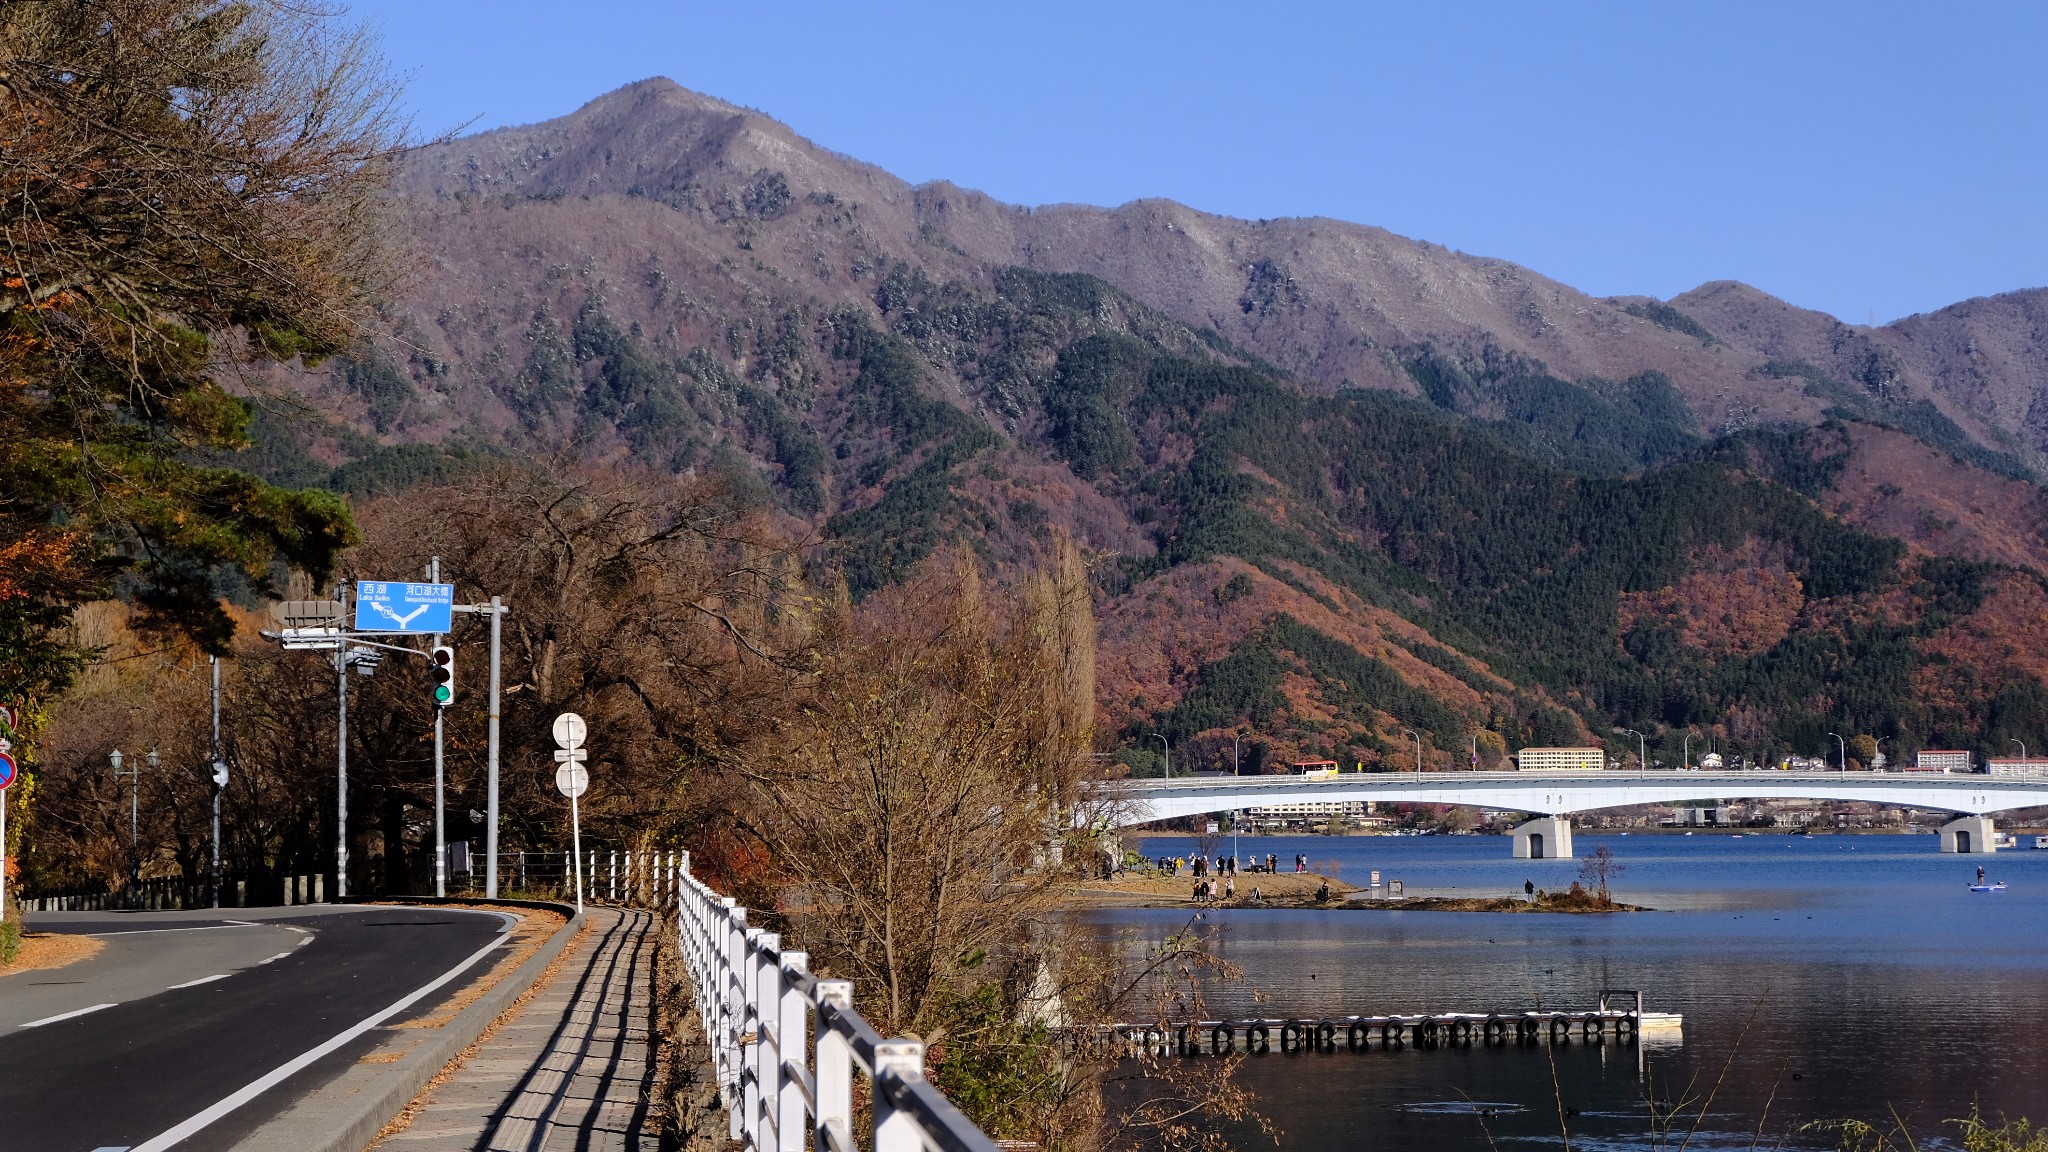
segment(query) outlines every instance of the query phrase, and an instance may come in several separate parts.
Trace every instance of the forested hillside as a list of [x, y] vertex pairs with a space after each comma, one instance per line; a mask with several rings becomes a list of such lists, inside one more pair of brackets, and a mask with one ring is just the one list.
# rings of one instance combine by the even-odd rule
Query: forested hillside
[[1945, 391], [1883, 332], [1821, 321], [1734, 285], [1671, 301], [1595, 301], [1523, 270], [1328, 221], [1246, 224], [1162, 204], [1026, 212], [944, 186], [917, 188], [802, 141], [774, 122], [652, 80], [610, 95], [567, 119], [426, 148], [402, 177], [422, 271], [377, 338], [292, 383], [320, 419], [270, 419], [243, 462], [276, 479], [365, 497], [447, 478], [498, 456], [630, 463], [715, 478], [817, 534], [813, 573], [866, 597], [948, 542], [965, 541], [998, 573], [1035, 557], [1060, 528], [1091, 552], [1101, 602], [1100, 745], [1153, 772], [1160, 731], [1183, 763], [1226, 765], [1239, 732], [1256, 767], [1306, 755], [1371, 764], [1425, 762], [1444, 767], [1537, 743], [1651, 734], [1651, 756], [1674, 762], [1685, 733], [1753, 758], [1822, 752], [1828, 731], [1884, 737], [1893, 756], [1920, 746], [1999, 748], [2048, 721], [2034, 628], [2048, 556], [2033, 440]]

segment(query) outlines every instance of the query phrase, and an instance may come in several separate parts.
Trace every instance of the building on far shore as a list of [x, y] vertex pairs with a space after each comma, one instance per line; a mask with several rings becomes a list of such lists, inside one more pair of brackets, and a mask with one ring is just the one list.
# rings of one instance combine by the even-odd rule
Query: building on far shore
[[2048, 780], [2048, 758], [2009, 758], [2003, 759], [1993, 758], [1986, 761], [1988, 774], [1994, 776], [2039, 780]]
[[1962, 750], [1920, 750], [1916, 756], [1916, 762], [1911, 770], [1966, 774], [1973, 772], [1973, 758], [1970, 752]]
[[1596, 771], [1605, 769], [1605, 752], [1600, 747], [1525, 747], [1513, 755], [1517, 769], [1524, 771], [1559, 771], [1563, 770]]

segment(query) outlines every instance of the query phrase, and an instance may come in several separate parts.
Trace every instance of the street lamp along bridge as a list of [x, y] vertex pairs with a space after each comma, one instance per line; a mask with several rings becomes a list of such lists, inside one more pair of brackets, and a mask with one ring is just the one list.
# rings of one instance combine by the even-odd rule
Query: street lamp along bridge
[[1996, 850], [1994, 813], [2048, 805], [2048, 782], [1969, 775], [1763, 771], [1598, 771], [1577, 772], [1344, 773], [1332, 778], [1307, 779], [1299, 776], [1189, 778], [1107, 782], [1097, 787], [1087, 818], [1102, 826], [1127, 827], [1168, 819], [1281, 804], [1378, 802], [1455, 805], [1536, 814], [1513, 831], [1513, 853], [1516, 858], [1572, 858], [1571, 814], [1610, 808], [1698, 799], [1800, 799], [1868, 802], [1956, 814], [1940, 831], [1942, 852], [1980, 854]]

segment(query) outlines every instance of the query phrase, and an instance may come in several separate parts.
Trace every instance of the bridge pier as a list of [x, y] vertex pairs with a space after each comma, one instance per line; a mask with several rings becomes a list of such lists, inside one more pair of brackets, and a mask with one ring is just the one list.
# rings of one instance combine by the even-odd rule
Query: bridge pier
[[1941, 853], [1988, 854], [1995, 852], [1997, 843], [1994, 820], [1988, 816], [1961, 816], [1942, 826], [1939, 831]]
[[1513, 829], [1513, 859], [1570, 859], [1574, 857], [1571, 822], [1567, 816], [1540, 816]]

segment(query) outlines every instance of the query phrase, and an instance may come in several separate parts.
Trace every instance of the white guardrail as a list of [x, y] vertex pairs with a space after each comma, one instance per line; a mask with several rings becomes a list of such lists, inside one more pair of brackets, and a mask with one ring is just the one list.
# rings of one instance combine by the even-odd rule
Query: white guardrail
[[997, 1152], [998, 1146], [925, 1079], [922, 1041], [885, 1038], [854, 1010], [852, 982], [813, 977], [805, 952], [782, 949], [779, 935], [747, 924], [747, 911], [691, 876], [688, 852], [682, 854], [675, 871], [680, 950], [688, 966], [733, 1140], [761, 1152], [862, 1152], [853, 1134], [855, 1067], [871, 1083], [872, 1152]]

